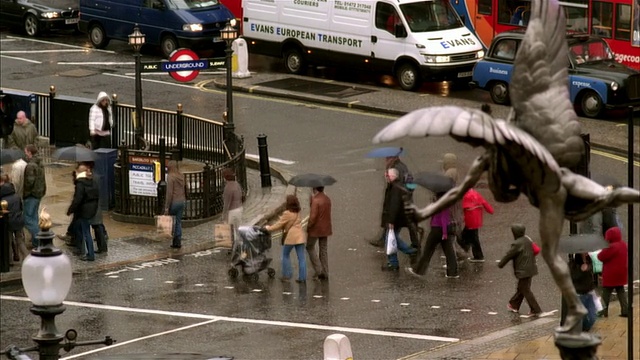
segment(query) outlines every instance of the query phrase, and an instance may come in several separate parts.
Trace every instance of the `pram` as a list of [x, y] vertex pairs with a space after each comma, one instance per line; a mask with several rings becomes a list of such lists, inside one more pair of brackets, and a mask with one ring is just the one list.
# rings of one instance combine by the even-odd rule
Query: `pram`
[[237, 278], [241, 270], [243, 275], [250, 276], [252, 280], [257, 280], [260, 272], [266, 269], [269, 277], [274, 278], [276, 271], [268, 265], [273, 261], [266, 254], [271, 247], [271, 234], [262, 228], [257, 226], [241, 226], [237, 228], [233, 243], [231, 261], [231, 266], [228, 271], [228, 275], [233, 278]]

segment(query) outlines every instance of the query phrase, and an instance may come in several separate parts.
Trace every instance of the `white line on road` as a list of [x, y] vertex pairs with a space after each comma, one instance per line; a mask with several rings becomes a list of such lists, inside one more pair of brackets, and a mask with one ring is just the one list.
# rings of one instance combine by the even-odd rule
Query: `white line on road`
[[[291, 165], [297, 163], [294, 161], [286, 160], [277, 158], [269, 157], [269, 161], [283, 164], [287, 165]], [[249, 153], [245, 154], [245, 157], [255, 159], [259, 159], [259, 156], [254, 154], [247, 154]]]
[[37, 64], [41, 64], [42, 62], [34, 60], [18, 57], [4, 55], [0, 55], [0, 57], [5, 58], [6, 58], [23, 61]]
[[20, 37], [12, 36], [7, 36], [8, 39], [17, 40], [36, 42], [41, 43], [60, 46], [65, 47], [80, 49], [83, 49], [91, 51], [107, 53], [115, 54], [117, 52], [110, 50], [105, 50], [85, 47], [55, 42], [41, 40], [29, 38]]
[[1, 54], [27, 54], [46, 53], [77, 52], [90, 52], [90, 49], [50, 49], [48, 50], [18, 50], [0, 51]]
[[[159, 315], [224, 321], [229, 322], [255, 324], [273, 326], [278, 326], [296, 328], [302, 328], [316, 330], [344, 332], [361, 334], [411, 339], [436, 341], [447, 342], [457, 342], [461, 339], [436, 336], [385, 331], [324, 325], [305, 323], [299, 323], [283, 321], [251, 319], [209, 315], [193, 313], [168, 311], [136, 308], [119, 306], [87, 303], [68, 301], [64, 301], [65, 305], [107, 310]], [[29, 302], [30, 298], [6, 295], [0, 295], [0, 299]]]
[[135, 65], [135, 62], [57, 62], [58, 65]]
[[76, 358], [103, 351], [109, 350], [113, 348], [122, 346], [130, 344], [136, 342], [144, 340], [177, 332], [200, 326], [206, 325], [220, 320], [217, 319], [207, 321], [203, 322], [186, 326], [179, 328], [158, 333], [134, 339], [122, 342], [119, 342], [106, 347], [99, 348], [70, 356], [61, 358], [61, 360], [71, 359]]
[[[141, 80], [143, 81], [156, 83], [160, 84], [169, 85], [187, 88], [199, 90], [198, 88], [193, 85], [189, 85], [170, 83], [170, 82], [147, 79], [142, 78]], [[131, 79], [135, 79], [135, 77], [130, 76], [126, 76], [117, 74], [103, 73], [103, 75], [117, 77]]]

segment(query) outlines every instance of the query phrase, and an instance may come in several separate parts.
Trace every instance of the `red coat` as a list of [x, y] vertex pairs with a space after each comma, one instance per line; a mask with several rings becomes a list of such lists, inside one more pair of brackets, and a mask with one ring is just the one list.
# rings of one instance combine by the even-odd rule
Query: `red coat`
[[602, 250], [597, 257], [603, 263], [602, 278], [602, 286], [607, 287], [614, 287], [626, 285], [628, 280], [628, 253], [627, 244], [622, 241], [622, 237], [620, 229], [617, 227], [613, 227], [606, 231], [605, 238], [609, 243], [609, 247]]
[[311, 197], [310, 212], [307, 228], [308, 236], [313, 237], [327, 237], [332, 235], [331, 201], [329, 197], [323, 192], [319, 192]]
[[464, 211], [465, 227], [468, 229], [478, 229], [482, 227], [483, 223], [483, 211], [486, 210], [490, 214], [494, 214], [494, 209], [478, 192], [473, 189], [469, 189], [464, 196], [462, 202], [462, 206]]

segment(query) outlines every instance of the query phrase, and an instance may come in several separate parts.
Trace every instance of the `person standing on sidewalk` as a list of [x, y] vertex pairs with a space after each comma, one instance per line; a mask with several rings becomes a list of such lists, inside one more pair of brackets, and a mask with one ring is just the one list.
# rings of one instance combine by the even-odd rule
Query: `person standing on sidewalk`
[[307, 229], [307, 242], [306, 247], [310, 261], [315, 271], [315, 278], [322, 280], [328, 280], [328, 237], [332, 235], [331, 200], [324, 192], [324, 187], [315, 187], [310, 200], [310, 214]]
[[25, 147], [25, 153], [27, 160], [27, 164], [24, 173], [23, 198], [25, 225], [31, 236], [31, 243], [33, 248], [37, 248], [38, 244], [37, 235], [39, 231], [38, 221], [39, 221], [38, 215], [40, 202], [46, 193], [46, 186], [45, 171], [41, 159], [38, 155], [38, 150], [35, 145], [31, 144]]
[[462, 206], [464, 214], [464, 228], [461, 235], [461, 242], [464, 250], [468, 251], [470, 246], [474, 258], [468, 260], [471, 262], [484, 262], [484, 257], [479, 239], [479, 230], [483, 225], [483, 216], [484, 210], [490, 214], [494, 214], [494, 209], [475, 189], [471, 188], [465, 194], [462, 201]]
[[[99, 198], [99, 190], [96, 183], [91, 176], [86, 165], [79, 165], [76, 169], [75, 184], [75, 188], [72, 202], [67, 211], [67, 215], [73, 215], [74, 219], [73, 221], [76, 227], [76, 235], [81, 238], [86, 249], [86, 254], [79, 259], [85, 261], [95, 261], [95, 255], [90, 228], [89, 220], [95, 216], [98, 208]], [[76, 240], [80, 249], [81, 247], [80, 242]]]
[[10, 241], [10, 251], [13, 256], [9, 258], [14, 262], [18, 262], [25, 259], [29, 254], [24, 241], [24, 233], [23, 231], [24, 225], [23, 206], [21, 197], [16, 194], [15, 189], [7, 174], [2, 174], [0, 177], [0, 200], [7, 201], [9, 214], [8, 215], [8, 228], [9, 238], [1, 241]]
[[173, 234], [171, 248], [181, 248], [182, 234], [182, 218], [186, 201], [185, 184], [184, 176], [180, 170], [177, 161], [171, 160], [168, 165], [166, 197], [165, 202], [165, 215], [172, 215], [174, 218]]
[[8, 148], [19, 149], [24, 149], [28, 145], [36, 145], [37, 140], [38, 136], [38, 132], [34, 124], [26, 117], [26, 113], [23, 111], [19, 111], [16, 116], [15, 123], [12, 133], [8, 137]]
[[93, 150], [101, 148], [111, 148], [111, 129], [113, 125], [113, 121], [111, 105], [111, 101], [107, 93], [103, 91], [99, 93], [95, 104], [90, 108], [89, 115], [89, 131], [91, 139], [91, 145]]
[[499, 262], [498, 267], [503, 268], [509, 261], [513, 261], [514, 275], [518, 279], [517, 288], [515, 293], [510, 300], [507, 306], [508, 310], [517, 314], [523, 301], [525, 298], [530, 308], [530, 315], [538, 317], [542, 311], [531, 289], [532, 277], [538, 274], [538, 271], [532, 241], [529, 237], [525, 235], [526, 229], [524, 225], [520, 224], [513, 224], [511, 227], [512, 233], [515, 239], [506, 255]]
[[242, 186], [236, 181], [236, 176], [234, 170], [230, 168], [227, 168], [222, 171], [222, 175], [226, 183], [223, 192], [223, 207], [222, 216], [223, 222], [230, 224], [236, 229], [242, 224], [243, 204]]
[[609, 305], [612, 292], [615, 291], [620, 304], [620, 317], [628, 317], [628, 302], [624, 287], [628, 281], [628, 248], [626, 243], [622, 239], [621, 229], [617, 227], [613, 227], [605, 232], [605, 238], [609, 243], [609, 247], [601, 250], [597, 257], [603, 263], [602, 278], [602, 284], [603, 288], [602, 295], [604, 309], [599, 314], [599, 316], [609, 317]]
[[295, 249], [298, 261], [298, 278], [295, 282], [302, 283], [306, 283], [306, 265], [305, 244], [308, 236], [302, 227], [302, 220], [300, 215], [301, 207], [298, 198], [294, 195], [287, 195], [286, 200], [285, 210], [275, 224], [265, 226], [265, 229], [270, 232], [283, 229], [282, 250], [282, 281], [289, 281], [293, 275], [290, 257], [291, 250]]
[[[398, 170], [394, 168], [388, 168], [386, 171], [387, 186], [385, 190], [385, 194], [381, 219], [381, 226], [388, 232], [393, 232], [397, 243], [397, 250], [409, 255], [413, 255], [417, 254], [418, 250], [406, 244], [400, 237], [400, 230], [408, 225], [408, 220], [404, 210], [404, 197], [408, 190], [405, 187], [403, 182], [399, 179], [400, 174]], [[387, 255], [387, 263], [383, 266], [383, 270], [397, 271], [399, 268], [399, 263], [397, 253]]]

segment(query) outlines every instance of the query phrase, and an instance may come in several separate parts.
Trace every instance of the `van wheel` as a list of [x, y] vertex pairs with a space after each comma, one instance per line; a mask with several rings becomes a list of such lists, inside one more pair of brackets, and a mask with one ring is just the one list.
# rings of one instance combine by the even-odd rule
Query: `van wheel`
[[489, 90], [491, 98], [494, 103], [502, 105], [508, 105], [510, 101], [509, 96], [508, 90], [508, 86], [505, 82], [495, 81], [491, 86]]
[[292, 48], [287, 50], [284, 55], [284, 64], [287, 71], [293, 74], [302, 74], [306, 68], [306, 64], [304, 59], [300, 50], [296, 48]]
[[587, 117], [593, 118], [597, 118], [601, 113], [603, 109], [603, 103], [600, 97], [596, 92], [590, 90], [585, 92], [581, 99], [580, 106], [581, 104], [581, 110], [583, 114]]
[[24, 22], [24, 30], [27, 35], [33, 37], [37, 36], [39, 32], [39, 25], [38, 20], [34, 15], [30, 14], [29, 14], [25, 17]]
[[104, 28], [98, 24], [91, 24], [89, 28], [89, 39], [92, 44], [95, 48], [102, 49], [106, 47], [109, 43], [110, 39], [106, 35]]
[[420, 74], [416, 66], [408, 63], [400, 65], [396, 73], [396, 77], [400, 86], [404, 90], [411, 91], [415, 91], [421, 85]]
[[178, 47], [178, 42], [176, 38], [172, 35], [166, 35], [162, 37], [161, 44], [160, 44], [163, 55], [167, 58], [169, 58], [172, 52], [176, 50]]

